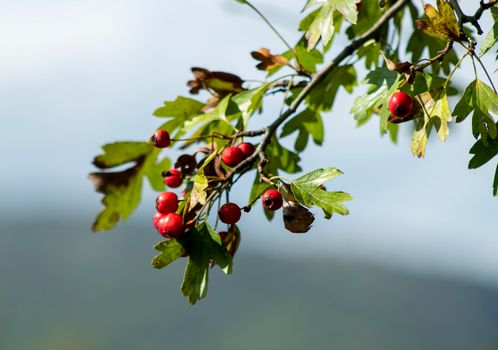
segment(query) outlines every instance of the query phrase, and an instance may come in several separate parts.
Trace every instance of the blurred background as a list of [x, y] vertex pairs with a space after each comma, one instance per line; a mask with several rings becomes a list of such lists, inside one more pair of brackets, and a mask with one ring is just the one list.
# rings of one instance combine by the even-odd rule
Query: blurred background
[[[474, 143], [469, 123], [451, 131], [447, 143], [429, 142], [425, 160], [410, 155], [410, 126], [402, 127], [397, 145], [380, 136], [376, 121], [357, 130], [349, 109], [355, 97], [341, 92], [332, 112], [325, 116], [326, 140], [322, 148], [310, 146], [302, 156], [304, 170], [333, 165], [346, 173], [327, 187], [352, 193], [354, 200], [348, 204], [352, 215], [325, 221], [319, 211], [313, 230], [305, 235], [293, 235], [284, 230], [279, 214], [271, 224], [266, 223], [260, 207], [241, 221], [242, 244], [235, 261], [234, 274], [227, 277], [213, 269], [208, 297], [192, 307], [178, 292], [185, 260], [159, 272], [150, 266], [154, 243], [161, 239], [151, 226], [155, 194], [146, 186], [142, 204], [130, 220], [110, 232], [91, 234], [91, 223], [101, 207], [86, 174], [94, 170], [90, 162], [104, 143], [115, 140], [145, 140], [161, 122], [150, 115], [163, 102], [188, 93], [185, 83], [191, 78], [190, 67], [197, 66], [236, 73], [245, 79], [262, 79], [249, 52], [263, 46], [280, 52], [285, 49], [253, 12], [233, 1], [46, 0], [0, 1], [0, 132], [2, 165], [0, 191], [0, 350], [62, 349], [300, 349], [307, 348], [362, 349], [493, 349], [498, 343], [498, 232], [496, 222], [498, 202], [491, 194], [493, 164], [474, 171], [467, 170], [469, 148]], [[296, 41], [303, 0], [272, 1], [253, 0], [291, 42]], [[273, 97], [265, 107], [265, 113], [255, 117], [255, 126], [266, 124], [280, 109], [280, 97]], [[472, 78], [467, 65], [455, 75], [454, 83], [464, 88]], [[246, 203], [251, 176], [232, 197], [238, 202]], [[468, 14], [474, 12], [476, 4], [461, 2]], [[336, 52], [348, 42], [338, 38]], [[360, 78], [368, 72], [358, 70]]]

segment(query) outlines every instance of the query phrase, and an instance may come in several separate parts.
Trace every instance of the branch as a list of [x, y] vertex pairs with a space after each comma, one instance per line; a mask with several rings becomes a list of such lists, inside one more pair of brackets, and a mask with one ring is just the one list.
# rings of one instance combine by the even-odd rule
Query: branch
[[339, 66], [341, 62], [351, 55], [366, 42], [375, 36], [390, 19], [407, 4], [410, 0], [398, 0], [395, 4], [386, 11], [370, 29], [363, 34], [357, 39], [352, 41], [351, 44], [344, 48], [335, 58], [319, 71], [313, 75], [310, 81], [293, 101], [287, 110], [286, 110], [272, 123], [266, 127], [258, 130], [238, 133], [241, 136], [258, 136], [263, 135], [260, 143], [253, 154], [235, 167], [226, 175], [225, 180], [229, 180], [236, 172], [240, 171], [253, 164], [254, 162], [266, 148], [269, 144], [278, 127], [287, 119], [294, 114], [300, 105], [309, 94], [318, 84], [324, 80], [326, 76]]
[[479, 35], [483, 34], [483, 31], [478, 21], [479, 21], [481, 17], [485, 10], [489, 9], [495, 5], [498, 4], [498, 0], [491, 0], [486, 3], [482, 0], [480, 2], [480, 6], [473, 16], [469, 16], [464, 14], [457, 0], [449, 0], [458, 17], [460, 21], [461, 27], [465, 23], [471, 23], [476, 29]]

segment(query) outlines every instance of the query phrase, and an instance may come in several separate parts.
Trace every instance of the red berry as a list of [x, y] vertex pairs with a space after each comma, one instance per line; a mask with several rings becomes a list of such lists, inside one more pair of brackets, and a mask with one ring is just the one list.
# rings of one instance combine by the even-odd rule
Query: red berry
[[237, 204], [230, 202], [221, 206], [221, 207], [218, 214], [220, 219], [223, 223], [230, 224], [234, 224], [240, 220], [241, 214], [241, 210], [240, 208]]
[[255, 149], [255, 146], [251, 143], [246, 142], [239, 144], [237, 147], [241, 150], [244, 155], [245, 159], [246, 158], [250, 156], [254, 153]]
[[153, 217], [153, 225], [156, 229], [157, 227], [157, 223], [158, 225], [159, 220], [165, 216], [165, 214], [163, 214], [160, 212], [156, 212]]
[[163, 130], [156, 130], [154, 134], [151, 138], [151, 140], [154, 145], [159, 148], [165, 148], [169, 146], [171, 142], [169, 133], [167, 131]]
[[390, 97], [388, 105], [389, 110], [394, 116], [399, 117], [405, 117], [409, 115], [412, 111], [413, 105], [413, 101], [412, 97], [404, 92], [396, 92]]
[[182, 183], [182, 175], [180, 171], [176, 169], [171, 169], [171, 170], [164, 172], [163, 171], [164, 182], [167, 186], [171, 188], [175, 188], [179, 187]]
[[245, 157], [244, 154], [240, 148], [233, 146], [229, 146], [224, 149], [222, 153], [222, 159], [224, 163], [230, 167], [233, 167], [237, 165], [241, 162], [242, 162]]
[[172, 192], [163, 192], [157, 197], [156, 202], [156, 207], [157, 211], [163, 214], [166, 214], [174, 212], [178, 209], [178, 198], [176, 194]]
[[184, 232], [183, 222], [181, 216], [175, 213], [168, 213], [158, 221], [157, 228], [158, 232], [165, 238], [177, 238], [182, 236]]
[[282, 196], [277, 190], [273, 189], [268, 189], [270, 190], [265, 191], [262, 197], [262, 201], [265, 208], [269, 210], [273, 211], [277, 210], [281, 208], [283, 204], [283, 200]]

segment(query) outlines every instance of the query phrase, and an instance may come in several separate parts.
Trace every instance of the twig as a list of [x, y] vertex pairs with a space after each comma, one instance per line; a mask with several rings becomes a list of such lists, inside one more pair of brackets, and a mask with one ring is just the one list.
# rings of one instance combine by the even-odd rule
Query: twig
[[485, 10], [489, 9], [495, 5], [498, 4], [498, 0], [491, 0], [486, 3], [482, 0], [480, 2], [480, 6], [472, 17], [464, 14], [457, 0], [449, 0], [451, 5], [457, 14], [460, 22], [460, 27], [465, 23], [471, 23], [476, 29], [478, 34], [481, 35], [484, 33], [479, 23], [481, 17]]

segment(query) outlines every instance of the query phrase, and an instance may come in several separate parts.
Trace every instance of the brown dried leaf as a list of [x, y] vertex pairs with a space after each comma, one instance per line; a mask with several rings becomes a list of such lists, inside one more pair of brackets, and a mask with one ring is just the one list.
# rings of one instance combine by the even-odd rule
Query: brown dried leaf
[[223, 97], [230, 93], [237, 93], [245, 90], [242, 86], [244, 81], [236, 75], [230, 73], [217, 71], [212, 72], [206, 69], [198, 67], [191, 68], [195, 79], [187, 82], [187, 84], [190, 88], [190, 93], [197, 94], [200, 90], [204, 89], [209, 91], [213, 91]]
[[262, 62], [256, 65], [256, 68], [260, 70], [270, 70], [279, 66], [288, 65], [289, 61], [284, 57], [280, 55], [272, 55], [269, 49], [265, 48], [261, 48], [256, 51], [251, 51], [251, 56], [255, 59]]

